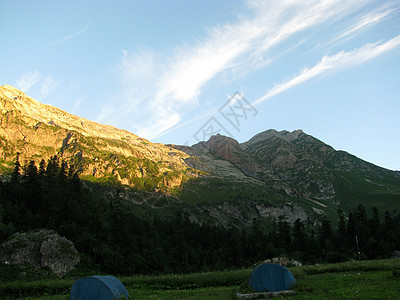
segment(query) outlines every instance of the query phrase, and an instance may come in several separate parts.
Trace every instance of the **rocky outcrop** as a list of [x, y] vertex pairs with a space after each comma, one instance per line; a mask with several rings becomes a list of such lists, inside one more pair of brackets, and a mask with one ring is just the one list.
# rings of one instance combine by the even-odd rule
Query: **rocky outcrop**
[[256, 163], [252, 157], [245, 152], [237, 141], [231, 138], [218, 134], [213, 136], [206, 142], [201, 142], [197, 144], [192, 146], [192, 148], [197, 155], [204, 154], [208, 154], [213, 156], [218, 159], [222, 159], [231, 162], [235, 166], [239, 168], [244, 174], [251, 176], [257, 176], [258, 173], [262, 171], [259, 164]]
[[263, 263], [273, 263], [281, 265], [285, 267], [293, 267], [302, 266], [302, 263], [293, 259], [290, 259], [286, 257], [275, 257], [275, 258], [264, 260]]
[[277, 222], [280, 216], [284, 217], [284, 220], [290, 223], [294, 223], [298, 219], [304, 222], [308, 219], [308, 215], [303, 208], [292, 203], [285, 203], [284, 205], [276, 207], [268, 206], [261, 203], [250, 201], [245, 206], [243, 199], [242, 201], [232, 202], [224, 202], [213, 206], [207, 205], [198, 206], [196, 211], [209, 215], [215, 219], [219, 220], [219, 224], [227, 227], [232, 226], [232, 219], [237, 223], [239, 222], [246, 226], [251, 226], [254, 219], [260, 218], [271, 219], [275, 219]]
[[59, 235], [54, 231], [42, 229], [44, 230], [22, 233], [17, 233], [12, 236], [10, 240], [3, 243], [0, 247], [0, 263], [5, 264], [31, 265], [37, 268], [44, 267], [48, 267], [55, 274], [59, 276], [63, 276], [74, 269], [80, 258], [72, 242]]

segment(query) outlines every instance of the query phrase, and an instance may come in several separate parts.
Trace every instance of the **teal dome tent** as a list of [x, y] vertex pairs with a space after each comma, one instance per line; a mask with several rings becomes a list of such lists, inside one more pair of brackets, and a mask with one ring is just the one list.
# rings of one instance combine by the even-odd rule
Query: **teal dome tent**
[[92, 299], [101, 300], [107, 300], [118, 299], [122, 297], [127, 298], [130, 296], [127, 290], [120, 280], [113, 276], [92, 276], [79, 279], [73, 284], [71, 291], [70, 300], [94, 300]]
[[249, 286], [256, 292], [273, 292], [292, 289], [296, 285], [296, 281], [294, 277], [289, 270], [282, 266], [277, 264], [268, 263], [264, 263], [259, 265], [255, 267], [251, 274], [249, 281]]

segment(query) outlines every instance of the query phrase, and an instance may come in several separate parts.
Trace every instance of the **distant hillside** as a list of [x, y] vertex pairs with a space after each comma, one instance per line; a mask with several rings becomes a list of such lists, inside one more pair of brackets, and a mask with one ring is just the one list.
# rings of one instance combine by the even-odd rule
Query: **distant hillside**
[[[156, 210], [159, 214], [174, 215], [176, 211], [184, 211], [192, 221], [201, 223], [208, 221], [223, 224], [250, 225], [254, 218], [278, 218], [281, 214], [293, 223], [296, 219], [316, 221], [324, 216], [334, 219], [339, 208], [345, 211], [353, 209], [360, 203], [368, 207], [376, 207], [382, 210], [400, 209], [400, 173], [381, 168], [343, 151], [338, 151], [300, 130], [291, 132], [270, 130], [260, 133], [242, 144], [228, 137], [218, 135], [190, 147], [184, 146], [156, 144], [129, 132], [90, 121], [70, 114], [52, 106], [40, 103], [11, 86], [5, 85], [0, 87], [0, 170], [4, 177], [11, 171], [16, 154], [20, 153], [20, 162], [34, 160], [37, 166], [42, 158], [46, 160], [55, 155], [67, 162], [79, 167], [81, 178], [87, 181], [111, 184], [117, 187], [123, 187], [124, 198], [149, 214]], [[100, 197], [107, 197], [107, 193], [102, 193]]]

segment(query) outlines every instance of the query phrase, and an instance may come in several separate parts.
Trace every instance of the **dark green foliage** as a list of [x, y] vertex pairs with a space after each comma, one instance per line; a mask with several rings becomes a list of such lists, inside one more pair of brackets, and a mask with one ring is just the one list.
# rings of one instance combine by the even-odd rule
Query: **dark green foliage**
[[[9, 182], [0, 182], [0, 243], [16, 231], [25, 231], [43, 227], [54, 230], [73, 241], [81, 256], [81, 266], [102, 272], [115, 274], [178, 273], [229, 269], [248, 266], [258, 261], [277, 256], [290, 256], [305, 263], [326, 262], [339, 262], [358, 258], [355, 236], [358, 238], [361, 258], [368, 258], [372, 259], [389, 257], [393, 251], [400, 248], [400, 215], [386, 212], [382, 221], [378, 208], [373, 208], [369, 218], [365, 208], [361, 205], [347, 215], [339, 209], [337, 227], [326, 217], [322, 217], [317, 223], [302, 222], [299, 218], [292, 224], [281, 215], [277, 220], [268, 222], [260, 218], [255, 218], [251, 227], [241, 228], [234, 225], [227, 227], [206, 223], [201, 224], [191, 221], [191, 216], [182, 209], [173, 217], [167, 217], [161, 213], [152, 215], [142, 212], [125, 197], [125, 190], [118, 186], [84, 183], [91, 188], [84, 188], [75, 167], [59, 160], [58, 156], [52, 156], [47, 163], [42, 159], [38, 169], [32, 160], [22, 168], [17, 157], [15, 162], [14, 175]], [[150, 169], [156, 167], [149, 162], [146, 168]], [[235, 197], [240, 195], [240, 191], [233, 191]]]
[[21, 174], [21, 166], [19, 160], [19, 154], [18, 152], [15, 160], [14, 167], [14, 169], [11, 178], [11, 182], [15, 184], [19, 183], [20, 182]]

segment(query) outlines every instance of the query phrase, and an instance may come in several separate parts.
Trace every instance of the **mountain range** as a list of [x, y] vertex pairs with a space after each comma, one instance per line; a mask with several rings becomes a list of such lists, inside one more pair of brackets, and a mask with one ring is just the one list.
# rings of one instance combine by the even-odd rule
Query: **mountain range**
[[130, 132], [90, 121], [63, 111], [53, 106], [42, 104], [12, 86], [2, 85], [0, 90], [0, 171], [4, 178], [9, 174], [18, 152], [21, 161], [34, 160], [37, 165], [43, 159], [56, 155], [61, 159], [79, 168], [81, 178], [85, 182], [113, 187], [122, 188], [125, 199], [137, 205], [139, 211], [146, 214], [158, 213], [172, 216], [177, 210], [183, 211], [193, 221], [201, 223], [207, 221], [217, 222], [223, 225], [236, 224], [250, 225], [254, 218], [276, 218], [283, 216], [292, 222], [297, 219], [314, 221], [324, 216], [334, 219], [337, 210], [354, 209], [358, 204], [390, 211], [400, 209], [400, 172], [385, 169], [360, 159], [344, 151], [339, 151], [301, 130], [285, 131], [267, 130], [256, 135], [246, 142], [240, 143], [231, 138], [217, 134], [209, 139], [191, 146], [169, 145], [153, 143]]

